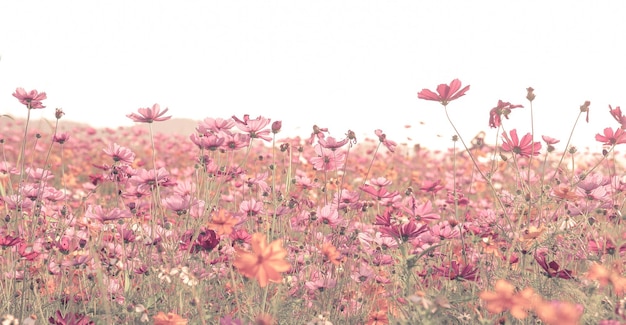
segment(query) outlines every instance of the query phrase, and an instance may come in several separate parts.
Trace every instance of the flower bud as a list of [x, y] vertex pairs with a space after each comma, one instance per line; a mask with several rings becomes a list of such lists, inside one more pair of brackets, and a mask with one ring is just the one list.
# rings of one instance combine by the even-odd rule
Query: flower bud
[[532, 87], [528, 87], [527, 90], [527, 94], [526, 98], [531, 102], [535, 99], [534, 89]]
[[271, 126], [271, 129], [272, 133], [276, 134], [281, 131], [282, 125], [282, 121], [274, 121]]

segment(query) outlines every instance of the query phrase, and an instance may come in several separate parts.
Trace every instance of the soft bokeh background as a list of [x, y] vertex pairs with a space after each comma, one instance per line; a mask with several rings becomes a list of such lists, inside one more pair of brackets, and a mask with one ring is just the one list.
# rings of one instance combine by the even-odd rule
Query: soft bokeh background
[[578, 124], [573, 143], [579, 147], [594, 146], [593, 136], [607, 126], [617, 127], [608, 114], [608, 105], [626, 105], [626, 1], [366, 1], [362, 0], [328, 1], [156, 1], [42, 1], [0, 1], [0, 113], [24, 118], [25, 110], [11, 95], [18, 86], [48, 92], [47, 109], [34, 111], [36, 117], [52, 118], [56, 107], [63, 107], [67, 118], [102, 128], [133, 124], [124, 115], [155, 103], [168, 107], [174, 117], [195, 119], [249, 115], [283, 120], [285, 135], [309, 135], [312, 124], [328, 127], [333, 135], [341, 136], [350, 128], [360, 136], [374, 136], [373, 129], [382, 128], [391, 140], [416, 142], [431, 147], [449, 147], [452, 131], [439, 104], [416, 99], [416, 92], [456, 78], [472, 87], [466, 96], [449, 105], [449, 112], [467, 141], [481, 131], [488, 131], [487, 141], [494, 142], [496, 134], [488, 129], [488, 112], [500, 99], [527, 106], [512, 113], [506, 128], [517, 127], [522, 134], [531, 130], [525, 87], [535, 87], [535, 132], [562, 139], [563, 147], [582, 102], [591, 100], [590, 124]]

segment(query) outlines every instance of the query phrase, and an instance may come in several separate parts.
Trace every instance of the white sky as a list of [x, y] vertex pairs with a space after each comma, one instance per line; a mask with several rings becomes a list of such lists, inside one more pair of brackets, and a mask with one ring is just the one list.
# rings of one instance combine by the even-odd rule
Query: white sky
[[[522, 134], [530, 131], [526, 87], [535, 87], [535, 132], [562, 139], [562, 150], [582, 102], [591, 100], [591, 123], [578, 125], [573, 145], [594, 145], [593, 136], [604, 128], [617, 126], [608, 113], [608, 104], [626, 107], [626, 1], [367, 1], [363, 0], [301, 1], [136, 1], [28, 1], [4, 0], [0, 2], [0, 114], [25, 117], [25, 109], [11, 95], [18, 86], [48, 92], [47, 109], [32, 112], [52, 119], [55, 107], [63, 107], [66, 119], [89, 123], [94, 127], [132, 125], [125, 115], [158, 102], [176, 117], [197, 119], [249, 115], [282, 120], [287, 134], [309, 135], [313, 124], [330, 128], [332, 135], [340, 137], [349, 129], [374, 138], [373, 129], [382, 128], [390, 139], [403, 143], [408, 136], [427, 146], [449, 146], [452, 132], [440, 104], [416, 99], [417, 91], [456, 79], [472, 86], [466, 96], [448, 106], [451, 116], [467, 142], [481, 130], [488, 131], [488, 111], [501, 99], [526, 106], [513, 112], [506, 128], [517, 127]], [[486, 141], [493, 142], [496, 134], [491, 130]]]

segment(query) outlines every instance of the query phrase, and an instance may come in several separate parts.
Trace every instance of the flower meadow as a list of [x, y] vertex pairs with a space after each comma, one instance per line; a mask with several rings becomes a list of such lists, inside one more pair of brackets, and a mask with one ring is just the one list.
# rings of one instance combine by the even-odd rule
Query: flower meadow
[[[450, 150], [436, 151], [396, 143], [381, 130], [373, 130], [371, 139], [357, 139], [354, 132], [313, 126], [313, 133], [287, 139], [280, 137], [282, 122], [265, 117], [207, 117], [185, 136], [154, 132], [153, 125], [169, 119], [169, 110], [156, 104], [126, 115], [138, 125], [105, 132], [82, 126], [62, 132], [57, 125], [65, 112], [57, 108], [50, 128], [42, 131], [30, 125], [30, 110], [45, 109], [46, 92], [17, 88], [13, 96], [29, 113], [25, 122], [2, 116], [3, 130], [0, 140], [0, 194], [3, 211], [0, 228], [0, 315], [2, 324], [324, 324], [626, 324], [626, 251], [624, 154], [617, 150], [626, 140], [626, 118], [618, 107], [605, 110], [617, 121], [594, 136], [603, 145], [601, 152], [578, 151], [570, 139], [555, 139], [536, 130], [507, 129], [507, 119], [532, 118], [535, 90], [526, 88], [526, 103], [514, 104], [500, 100], [494, 108], [485, 110], [485, 125], [498, 130], [494, 146], [479, 136], [468, 141], [458, 133], [447, 108], [460, 104], [471, 88], [457, 80], [418, 92], [416, 100], [427, 100], [435, 112], [446, 115], [455, 134]], [[592, 103], [586, 102], [573, 110], [572, 135], [588, 114]], [[557, 151], [553, 145], [565, 142], [565, 151]]]

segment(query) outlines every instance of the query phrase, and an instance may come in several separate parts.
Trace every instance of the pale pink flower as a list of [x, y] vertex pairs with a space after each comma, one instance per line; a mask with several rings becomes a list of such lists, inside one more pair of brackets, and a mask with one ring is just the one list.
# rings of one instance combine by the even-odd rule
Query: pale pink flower
[[127, 117], [131, 119], [135, 122], [146, 123], [152, 123], [156, 121], [162, 121], [169, 120], [172, 116], [162, 116], [169, 110], [166, 107], [162, 112], [159, 104], [155, 104], [150, 108], [139, 108], [138, 111], [139, 114], [133, 113], [127, 115]]
[[29, 109], [38, 109], [45, 108], [41, 102], [43, 100], [48, 98], [45, 92], [40, 93], [36, 90], [31, 90], [30, 92], [26, 92], [23, 88], [19, 87], [12, 95], [16, 98]]
[[108, 211], [104, 210], [101, 205], [95, 205], [97, 206], [90, 205], [85, 213], [85, 218], [97, 220], [103, 223], [109, 221], [113, 221], [121, 219], [131, 218], [132, 214], [127, 210], [122, 210], [118, 208], [114, 208]]
[[310, 158], [310, 161], [313, 165], [316, 170], [325, 171], [331, 171], [337, 169], [340, 165], [344, 163], [345, 159], [345, 153], [323, 148], [319, 143], [314, 147], [317, 157]]
[[203, 121], [199, 122], [197, 129], [198, 133], [204, 134], [213, 133], [217, 133], [221, 131], [226, 131], [231, 129], [235, 125], [235, 121], [231, 119], [226, 120], [221, 118], [214, 119], [212, 118], [205, 118]]
[[318, 207], [317, 212], [317, 216], [321, 223], [326, 224], [327, 224], [332, 227], [337, 225], [342, 221], [339, 217], [338, 212], [334, 207], [330, 205], [327, 205], [323, 207]]
[[249, 119], [249, 115], [244, 115], [244, 121], [240, 120], [233, 115], [233, 119], [237, 122], [236, 125], [240, 130], [246, 132], [252, 138], [260, 138], [266, 141], [271, 141], [270, 133], [270, 129], [262, 129], [268, 126], [271, 121], [270, 119], [260, 116], [255, 119]]
[[112, 157], [115, 162], [119, 162], [119, 161], [130, 164], [134, 162], [135, 158], [135, 154], [128, 148], [121, 146], [116, 143], [112, 143], [114, 144], [110, 144], [108, 148], [103, 149], [104, 153]]

